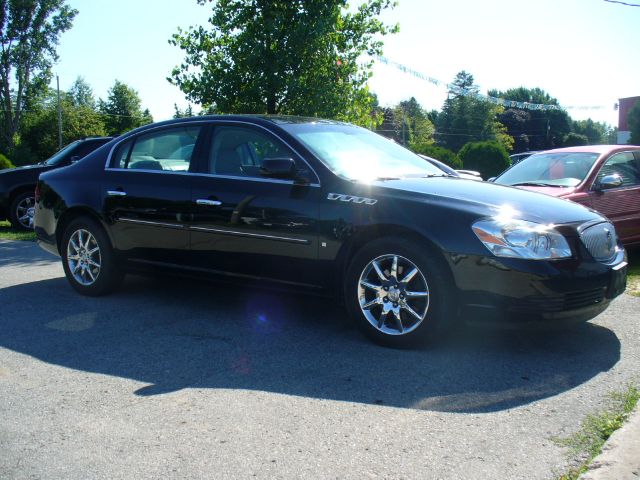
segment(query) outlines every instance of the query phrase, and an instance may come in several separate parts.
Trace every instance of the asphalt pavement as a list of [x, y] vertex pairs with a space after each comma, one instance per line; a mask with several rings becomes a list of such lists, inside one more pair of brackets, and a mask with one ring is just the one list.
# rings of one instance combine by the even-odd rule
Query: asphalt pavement
[[172, 278], [128, 277], [120, 291], [105, 298], [80, 297], [66, 282], [59, 259], [39, 250], [34, 243], [0, 241], [0, 479], [286, 478], [547, 479], [558, 477], [570, 464], [566, 449], [555, 441], [576, 431], [585, 417], [605, 406], [607, 394], [637, 380], [640, 369], [640, 298], [622, 295], [597, 319], [570, 330], [530, 332], [464, 328], [439, 345], [418, 350], [391, 350], [370, 343], [348, 324], [341, 309], [329, 300]]

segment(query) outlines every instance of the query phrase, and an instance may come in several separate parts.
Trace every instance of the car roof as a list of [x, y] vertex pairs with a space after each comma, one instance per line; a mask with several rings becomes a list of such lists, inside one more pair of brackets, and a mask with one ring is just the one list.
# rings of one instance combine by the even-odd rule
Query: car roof
[[579, 146], [567, 147], [549, 150], [540, 153], [582, 153], [580, 152], [589, 153], [597, 153], [601, 155], [611, 153], [618, 151], [640, 150], [640, 146], [628, 145], [591, 145], [587, 146]]

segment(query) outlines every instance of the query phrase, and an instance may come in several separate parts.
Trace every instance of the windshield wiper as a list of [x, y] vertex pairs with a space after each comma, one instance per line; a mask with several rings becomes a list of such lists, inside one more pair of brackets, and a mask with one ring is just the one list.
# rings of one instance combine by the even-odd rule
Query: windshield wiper
[[532, 186], [551, 187], [563, 187], [563, 185], [545, 183], [543, 182], [539, 182], [527, 181], [529, 182], [525, 182], [510, 184], [510, 186]]
[[393, 180], [397, 180], [401, 179], [401, 177], [391, 176], [380, 176], [375, 178], [376, 181], [382, 181]]
[[422, 178], [443, 177], [453, 177], [453, 175], [451, 175], [445, 172], [441, 173], [443, 174], [432, 173], [424, 174], [409, 174], [405, 176], [408, 178]]

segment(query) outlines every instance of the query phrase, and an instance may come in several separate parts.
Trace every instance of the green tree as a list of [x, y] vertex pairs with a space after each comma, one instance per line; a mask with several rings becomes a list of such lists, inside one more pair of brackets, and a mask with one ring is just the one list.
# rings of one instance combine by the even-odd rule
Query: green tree
[[30, 99], [46, 88], [51, 78], [51, 67], [58, 57], [56, 51], [60, 35], [71, 27], [77, 10], [70, 8], [64, 0], [1, 0], [0, 5], [0, 101], [2, 108], [0, 130], [0, 145], [5, 149], [14, 149], [22, 118]]
[[[526, 144], [527, 148], [523, 150], [516, 148], [516, 152], [531, 150], [543, 150], [562, 146], [565, 137], [571, 130], [570, 118], [565, 110], [536, 110], [514, 109], [513, 110], [526, 112], [529, 116], [525, 121], [516, 125], [507, 123], [507, 133], [516, 139], [520, 139], [518, 145]], [[558, 101], [540, 88], [531, 88], [519, 87], [504, 91], [490, 90], [488, 95], [514, 101], [538, 104], [559, 105]]]
[[434, 139], [435, 127], [429, 119], [427, 113], [421, 106], [413, 96], [409, 100], [401, 101], [394, 110], [394, 121], [397, 130], [401, 136], [401, 143], [408, 146], [412, 149], [420, 145], [429, 145], [434, 143]]
[[213, 104], [218, 111], [226, 113], [256, 113], [305, 115], [342, 119], [369, 126], [377, 120], [370, 116], [375, 100], [366, 87], [373, 61], [362, 64], [362, 54], [380, 54], [382, 46], [380, 36], [396, 31], [396, 27], [389, 27], [377, 19], [381, 12], [394, 5], [391, 0], [364, 0], [354, 9], [350, 9], [347, 0], [292, 0], [284, 1], [262, 0], [197, 0], [202, 6], [211, 2], [210, 28], [193, 27], [186, 31], [180, 29], [169, 42], [184, 51], [185, 57], [181, 65], [174, 68], [168, 80], [179, 87], [189, 100], [207, 107]]
[[399, 143], [412, 149], [418, 145], [429, 145], [434, 143], [434, 137], [435, 127], [429, 119], [427, 112], [423, 109], [413, 96], [408, 100], [402, 101], [393, 108], [376, 109], [383, 119], [381, 123], [376, 127], [376, 132], [388, 137]]
[[[42, 110], [35, 112], [29, 112], [25, 117], [21, 135], [21, 142], [23, 151], [28, 151], [34, 158], [22, 158], [20, 164], [30, 160], [42, 161], [49, 157], [58, 150], [58, 111], [56, 94], [52, 91], [48, 100]], [[105, 126], [99, 113], [87, 105], [76, 105], [72, 94], [62, 92], [61, 97], [62, 123], [62, 132], [63, 146], [78, 139], [90, 136], [102, 136], [106, 134]]]
[[634, 145], [640, 145], [640, 101], [638, 101], [631, 109], [628, 114], [627, 119], [628, 124], [631, 134], [630, 138], [628, 143]]
[[180, 110], [180, 109], [177, 104], [174, 104], [174, 114], [173, 118], [177, 119], [180, 118], [186, 118], [194, 116], [193, 108], [191, 104], [187, 104], [189, 105], [183, 110]]
[[585, 120], [571, 121], [571, 126], [572, 132], [578, 134], [586, 136], [588, 140], [588, 144], [605, 144], [609, 143], [608, 141], [612, 127], [606, 123], [600, 122], [595, 122], [590, 118]]
[[83, 77], [78, 76], [70, 88], [68, 92], [70, 99], [74, 106], [86, 106], [93, 110], [96, 108], [96, 101], [93, 92], [93, 90]]
[[484, 178], [489, 178], [497, 175], [510, 166], [510, 159], [508, 153], [500, 143], [495, 141], [485, 141], [483, 142], [470, 142], [464, 145], [459, 154], [465, 169], [479, 171]]
[[148, 109], [142, 110], [140, 98], [137, 91], [128, 86], [124, 83], [116, 80], [113, 86], [108, 92], [107, 101], [100, 99], [98, 102], [98, 110], [103, 116], [108, 135], [119, 135], [133, 129], [146, 124], [152, 123], [153, 119]]
[[454, 151], [459, 151], [462, 146], [470, 141], [495, 140], [502, 144], [509, 151], [513, 145], [513, 140], [497, 118], [498, 114], [502, 111], [501, 107], [492, 104], [480, 98], [478, 86], [474, 84], [473, 75], [461, 70], [456, 76], [449, 88], [449, 93], [442, 110], [437, 116], [437, 132], [439, 144]]

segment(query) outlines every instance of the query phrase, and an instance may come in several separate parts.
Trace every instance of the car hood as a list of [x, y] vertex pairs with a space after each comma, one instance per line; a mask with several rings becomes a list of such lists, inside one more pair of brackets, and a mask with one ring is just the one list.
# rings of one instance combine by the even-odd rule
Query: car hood
[[43, 170], [47, 168], [47, 166], [40, 164], [34, 164], [36, 165], [31, 165], [23, 166], [7, 169], [0, 170], [0, 175], [3, 174], [10, 174], [10, 173], [23, 171], [30, 170], [39, 170], [37, 169]]
[[408, 200], [420, 201], [466, 212], [479, 217], [510, 213], [513, 217], [544, 224], [564, 224], [590, 221], [602, 218], [600, 214], [575, 203], [539, 193], [518, 188], [457, 178], [441, 177], [411, 178], [378, 182], [374, 184], [389, 195], [402, 197]]

